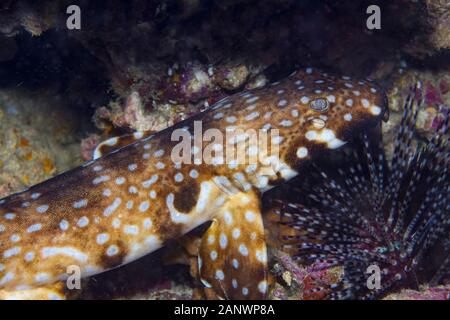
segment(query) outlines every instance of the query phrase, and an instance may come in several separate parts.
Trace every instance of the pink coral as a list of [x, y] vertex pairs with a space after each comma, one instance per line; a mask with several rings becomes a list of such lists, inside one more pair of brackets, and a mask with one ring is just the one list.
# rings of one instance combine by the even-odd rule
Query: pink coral
[[96, 134], [91, 134], [86, 138], [81, 141], [80, 147], [80, 151], [83, 159], [87, 161], [92, 160], [93, 152], [96, 147], [101, 141], [100, 136]]
[[210, 95], [213, 90], [215, 89], [210, 76], [205, 66], [197, 63], [190, 64], [180, 72], [176, 71], [170, 71], [170, 77], [166, 79], [160, 84], [161, 94], [162, 98], [166, 100], [180, 102], [195, 102]]

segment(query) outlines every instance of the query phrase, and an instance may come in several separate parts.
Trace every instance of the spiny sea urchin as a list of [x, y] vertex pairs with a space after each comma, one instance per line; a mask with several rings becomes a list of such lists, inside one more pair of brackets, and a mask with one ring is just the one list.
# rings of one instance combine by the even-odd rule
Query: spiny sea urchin
[[[413, 138], [415, 122], [421, 104], [415, 97], [417, 87], [406, 100], [404, 112], [395, 142], [392, 160], [388, 162], [381, 144], [375, 144], [365, 135], [361, 137], [358, 147], [346, 156], [345, 164], [334, 168], [327, 166], [318, 172], [309, 183], [297, 183], [289, 195], [280, 196], [277, 200], [279, 206], [275, 211], [279, 218], [282, 241], [286, 250], [293, 253], [294, 257], [304, 264], [319, 263], [327, 268], [339, 265], [343, 267], [344, 273], [341, 282], [324, 289], [330, 299], [371, 299], [383, 296], [398, 288], [412, 286], [423, 283], [439, 284], [448, 283], [450, 274], [450, 194], [448, 132], [449, 115], [431, 140], [423, 145], [415, 145]], [[369, 286], [368, 281], [374, 266], [380, 270], [379, 285]]]

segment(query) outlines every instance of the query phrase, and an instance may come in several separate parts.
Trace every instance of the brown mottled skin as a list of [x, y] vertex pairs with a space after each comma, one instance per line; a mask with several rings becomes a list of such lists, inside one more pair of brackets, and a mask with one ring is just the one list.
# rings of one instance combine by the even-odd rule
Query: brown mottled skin
[[[385, 112], [385, 98], [380, 88], [368, 80], [362, 81], [328, 75], [309, 69], [297, 72], [281, 82], [259, 89], [231, 96], [214, 105], [206, 111], [167, 129], [150, 136], [135, 135], [135, 142], [77, 168], [21, 192], [0, 200], [0, 298], [63, 298], [59, 290], [67, 277], [66, 268], [71, 265], [79, 266], [83, 278], [127, 263], [152, 252], [164, 245], [166, 241], [180, 237], [208, 220], [213, 222], [203, 237], [199, 251], [198, 265], [200, 282], [219, 297], [240, 299], [265, 297], [267, 293], [267, 266], [266, 247], [260, 211], [260, 193], [296, 175], [298, 168], [315, 154], [326, 148], [338, 148], [351, 138], [355, 132], [378, 122]], [[225, 135], [227, 127], [231, 135], [224, 146], [228, 148], [233, 144], [232, 139], [241, 135], [232, 129], [278, 131], [278, 141], [272, 140], [266, 152], [244, 137], [240, 154], [256, 154], [260, 156], [255, 163], [222, 163], [217, 153], [208, 158], [212, 143], [204, 141], [197, 155], [205, 152], [202, 163], [174, 163], [171, 153], [180, 142], [171, 136], [177, 128], [192, 137], [196, 120], [201, 122], [203, 133], [213, 128]], [[120, 144], [119, 139], [112, 139], [107, 143], [111, 146]], [[279, 153], [274, 156], [275, 145], [279, 145]]]

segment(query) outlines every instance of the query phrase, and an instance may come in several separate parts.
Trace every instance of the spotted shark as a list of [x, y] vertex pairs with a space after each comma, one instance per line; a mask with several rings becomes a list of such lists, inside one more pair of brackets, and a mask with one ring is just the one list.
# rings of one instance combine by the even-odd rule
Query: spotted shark
[[[267, 250], [261, 213], [261, 193], [296, 176], [303, 165], [325, 150], [340, 148], [358, 132], [378, 123], [387, 110], [386, 97], [380, 86], [368, 79], [362, 80], [328, 74], [312, 68], [307, 68], [295, 72], [285, 79], [261, 88], [234, 94], [216, 103], [203, 112], [155, 134], [135, 133], [124, 139], [112, 138], [99, 146], [94, 160], [60, 175], [0, 200], [0, 299], [64, 299], [67, 292], [68, 269], [75, 265], [84, 278], [121, 266], [151, 253], [199, 226], [210, 223], [200, 241], [196, 262], [198, 283], [210, 298], [243, 299], [265, 299], [268, 294]], [[231, 149], [239, 144], [237, 155], [254, 156], [252, 161], [239, 161], [225, 157], [225, 149]], [[193, 133], [199, 123], [203, 133], [213, 130], [227, 138], [221, 141]], [[251, 137], [250, 131], [269, 134], [270, 141], [264, 145]], [[189, 157], [179, 157], [181, 137], [189, 140]], [[126, 146], [118, 147], [121, 141], [127, 140]], [[114, 150], [104, 155], [106, 147]], [[195, 144], [197, 138], [203, 143]]]

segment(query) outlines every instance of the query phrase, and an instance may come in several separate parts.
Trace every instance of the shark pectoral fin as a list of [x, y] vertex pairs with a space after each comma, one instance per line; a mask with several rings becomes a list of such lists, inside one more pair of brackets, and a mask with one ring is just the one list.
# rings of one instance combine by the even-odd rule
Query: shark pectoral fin
[[45, 286], [28, 289], [8, 291], [9, 290], [0, 290], [0, 300], [66, 300], [66, 295], [64, 291], [65, 286], [65, 282], [57, 282], [57, 283], [46, 285]]
[[263, 219], [264, 224], [266, 233], [266, 242], [270, 247], [279, 249], [285, 252], [291, 252], [291, 250], [294, 255], [297, 246], [292, 246], [291, 243], [294, 244], [299, 241], [295, 237], [298, 233], [295, 228], [290, 227], [290, 222], [292, 222], [292, 216], [288, 213], [284, 213], [282, 209], [284, 204], [280, 202], [272, 203], [269, 208], [265, 208]]
[[195, 260], [195, 265], [197, 260], [198, 249], [200, 245], [201, 239], [201, 234], [194, 233], [190, 232], [191, 233], [186, 234], [179, 238], [173, 243], [169, 246], [165, 248], [165, 252], [163, 255], [163, 262], [165, 265], [178, 264], [182, 264], [189, 265], [193, 266], [193, 260]]
[[118, 150], [137, 141], [138, 140], [147, 137], [149, 137], [155, 132], [151, 131], [137, 131], [131, 134], [127, 134], [120, 136], [113, 137], [99, 143], [93, 152], [93, 161], [113, 151]]
[[268, 288], [267, 279], [267, 252], [264, 235], [264, 230], [260, 211], [259, 198], [257, 194], [251, 193], [238, 193], [230, 197], [202, 238], [199, 250], [198, 263], [198, 272], [200, 280], [205, 288], [205, 293], [208, 298], [244, 299], [264, 299], [267, 295]]

